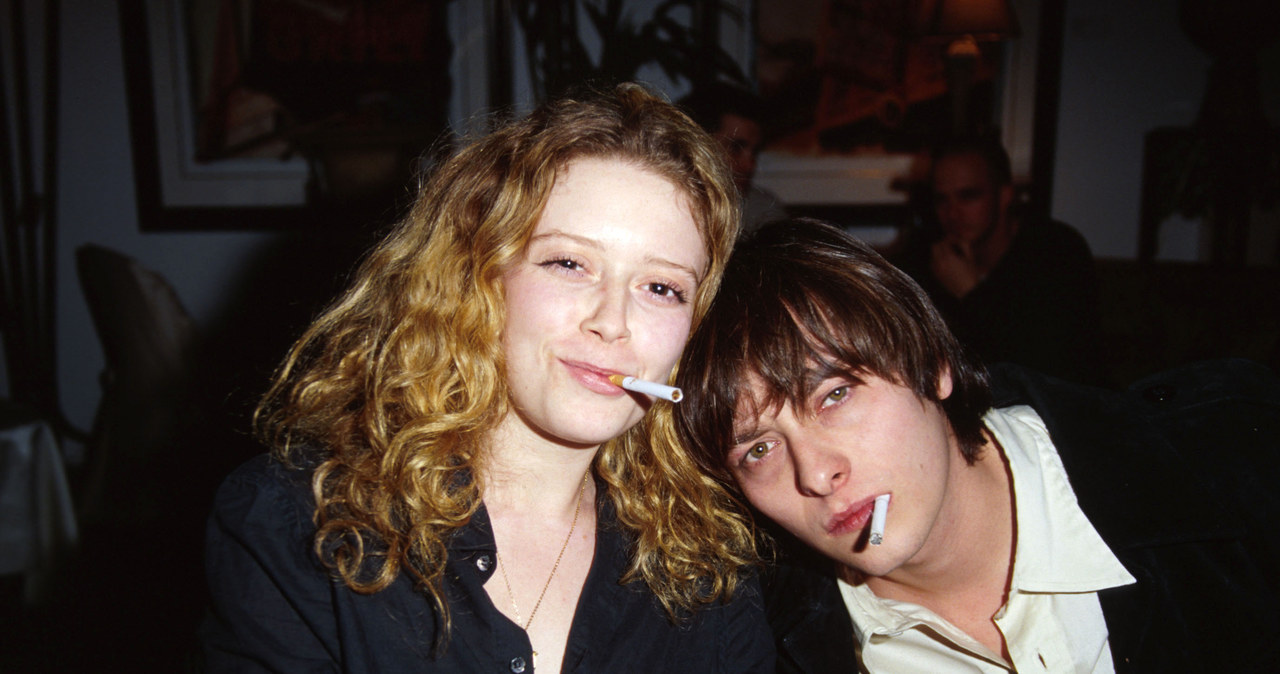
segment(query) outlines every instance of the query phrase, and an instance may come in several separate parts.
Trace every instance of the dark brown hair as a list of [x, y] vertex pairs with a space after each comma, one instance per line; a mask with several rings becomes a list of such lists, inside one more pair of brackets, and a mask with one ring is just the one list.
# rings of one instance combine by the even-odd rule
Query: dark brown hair
[[[686, 397], [675, 409], [681, 438], [702, 468], [717, 479], [733, 484], [724, 461], [733, 441], [733, 419], [742, 401], [755, 410], [777, 409], [786, 403], [801, 410], [820, 380], [840, 374], [855, 381], [870, 375], [907, 386], [922, 400], [938, 403], [946, 414], [967, 461], [975, 462], [984, 443], [982, 417], [991, 404], [985, 368], [965, 353], [925, 293], [914, 281], [865, 244], [820, 221], [792, 218], [769, 224], [740, 244], [729, 261], [719, 294], [683, 354], [677, 381]], [[746, 400], [748, 376], [753, 376], [765, 387], [763, 400]], [[936, 385], [947, 371], [952, 379], [952, 394], [940, 402]]]

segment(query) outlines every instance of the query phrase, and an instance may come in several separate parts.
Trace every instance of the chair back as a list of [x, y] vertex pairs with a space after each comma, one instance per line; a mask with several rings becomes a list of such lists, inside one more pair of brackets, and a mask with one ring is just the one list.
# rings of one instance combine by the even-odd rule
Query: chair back
[[188, 396], [198, 329], [167, 280], [126, 255], [98, 245], [86, 244], [76, 249], [77, 274], [107, 363], [101, 377], [102, 395], [90, 439], [81, 508], [83, 517], [105, 516], [105, 505], [110, 503], [111, 516], [146, 519], [163, 513], [148, 512], [163, 505], [154, 501], [148, 487], [176, 477], [162, 471], [161, 465], [169, 463], [180, 439], [177, 435]]

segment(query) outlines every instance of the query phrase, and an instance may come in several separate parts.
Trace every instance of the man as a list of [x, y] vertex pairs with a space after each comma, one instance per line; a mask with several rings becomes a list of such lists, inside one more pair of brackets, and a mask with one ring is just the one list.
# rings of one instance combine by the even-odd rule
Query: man
[[724, 149], [737, 187], [742, 198], [743, 222], [743, 234], [748, 233], [768, 221], [785, 217], [785, 209], [777, 196], [754, 183], [758, 157], [764, 138], [761, 122], [764, 114], [762, 100], [750, 91], [722, 82], [715, 82], [696, 90], [678, 102], [693, 119], [718, 140]]
[[1077, 382], [1100, 382], [1098, 288], [1090, 249], [1080, 233], [1060, 222], [1023, 219], [1018, 203], [1008, 155], [996, 140], [965, 137], [939, 146], [932, 154], [929, 183], [936, 226], [912, 234], [896, 262], [927, 290], [959, 339], [988, 363], [1012, 362]]
[[[677, 407], [679, 432], [705, 472], [737, 488], [757, 511], [783, 530], [776, 571], [765, 592], [783, 672], [1083, 672], [1280, 671], [1280, 538], [1277, 534], [1280, 419], [1280, 382], [1262, 367], [1243, 361], [1207, 364], [1153, 378], [1127, 394], [1082, 387], [1013, 366], [998, 367], [993, 395], [984, 367], [968, 357], [917, 283], [842, 231], [811, 221], [794, 219], [767, 226], [736, 249], [716, 302], [693, 336], [677, 372], [685, 397]], [[888, 496], [882, 544], [871, 544], [868, 531], [880, 496]]]

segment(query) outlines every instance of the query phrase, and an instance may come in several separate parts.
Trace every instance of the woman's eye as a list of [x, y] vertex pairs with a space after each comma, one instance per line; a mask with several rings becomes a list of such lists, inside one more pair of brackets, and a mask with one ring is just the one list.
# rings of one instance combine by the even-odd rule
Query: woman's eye
[[570, 258], [555, 258], [539, 263], [538, 266], [546, 268], [550, 267], [570, 271], [578, 271], [582, 269], [582, 265]]
[[686, 302], [686, 296], [684, 292], [675, 286], [659, 282], [648, 283], [647, 288], [650, 293], [661, 297], [673, 299], [681, 303]]

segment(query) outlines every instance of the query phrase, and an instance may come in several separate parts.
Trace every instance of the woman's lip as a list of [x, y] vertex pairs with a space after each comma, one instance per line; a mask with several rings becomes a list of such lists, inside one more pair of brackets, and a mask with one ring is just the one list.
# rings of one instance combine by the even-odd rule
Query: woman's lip
[[874, 507], [874, 496], [852, 505], [829, 519], [826, 528], [828, 534], [835, 536], [861, 531], [869, 523]]
[[588, 363], [565, 360], [561, 360], [563, 364], [573, 378], [586, 388], [596, 393], [609, 396], [621, 396], [625, 394], [624, 390], [609, 380], [609, 376], [615, 374], [622, 374], [615, 370], [600, 368]]

